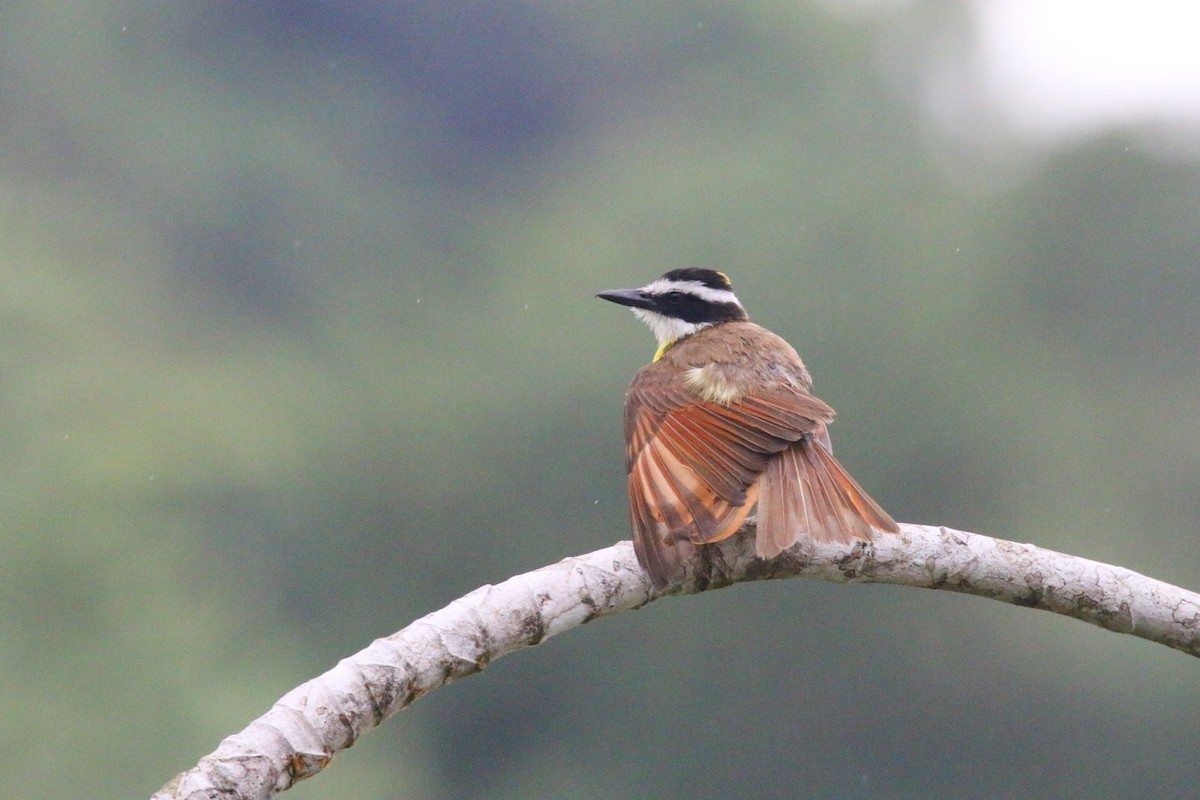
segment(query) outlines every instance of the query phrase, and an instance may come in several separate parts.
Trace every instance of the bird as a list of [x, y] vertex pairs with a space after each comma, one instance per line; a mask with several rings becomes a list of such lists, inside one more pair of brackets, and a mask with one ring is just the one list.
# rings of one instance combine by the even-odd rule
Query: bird
[[677, 579], [702, 545], [721, 541], [737, 531], [757, 503], [756, 556], [770, 559], [805, 538], [818, 542], [850, 543], [873, 541], [877, 534], [898, 534], [898, 524], [868, 495], [834, 457], [827, 427], [834, 420], [835, 410], [811, 393], [812, 377], [794, 348], [778, 335], [750, 321], [726, 274], [715, 270], [693, 267], [672, 270], [639, 289], [601, 291], [596, 297], [627, 307], [652, 329], [659, 345], [652, 362], [639, 370], [628, 387], [624, 411], [629, 510], [636, 556], [657, 590], [664, 589]]

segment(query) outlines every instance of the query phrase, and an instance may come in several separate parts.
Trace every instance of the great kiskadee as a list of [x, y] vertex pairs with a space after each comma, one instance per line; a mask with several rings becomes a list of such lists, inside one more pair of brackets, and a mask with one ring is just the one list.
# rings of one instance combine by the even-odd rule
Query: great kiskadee
[[629, 505], [636, 554], [657, 588], [667, 587], [700, 545], [720, 541], [737, 531], [756, 502], [758, 506], [756, 553], [770, 559], [804, 537], [820, 542], [872, 541], [877, 532], [897, 533], [897, 524], [833, 458], [827, 426], [834, 419], [834, 409], [810, 393], [811, 376], [794, 349], [779, 336], [751, 322], [725, 274], [711, 270], [691, 268], [671, 271], [639, 289], [600, 292], [597, 297], [628, 307], [651, 328], [660, 344], [653, 360], [636, 374], [627, 392], [625, 411]]

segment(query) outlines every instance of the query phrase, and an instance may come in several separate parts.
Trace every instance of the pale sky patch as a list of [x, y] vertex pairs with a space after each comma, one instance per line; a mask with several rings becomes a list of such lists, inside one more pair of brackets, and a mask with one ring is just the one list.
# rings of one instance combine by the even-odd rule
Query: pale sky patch
[[1156, 122], [1200, 127], [1200, 3], [1196, 0], [978, 0], [973, 4], [977, 39], [973, 67], [981, 88], [1015, 128], [1034, 134], [1063, 134], [1116, 125]]

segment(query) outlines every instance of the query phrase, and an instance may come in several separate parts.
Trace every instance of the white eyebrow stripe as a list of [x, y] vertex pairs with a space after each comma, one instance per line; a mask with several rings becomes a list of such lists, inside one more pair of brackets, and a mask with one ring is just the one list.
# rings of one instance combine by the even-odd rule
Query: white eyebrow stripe
[[659, 278], [642, 288], [644, 292], [656, 295], [664, 295], [672, 291], [677, 291], [697, 297], [707, 302], [718, 303], [731, 303], [741, 307], [740, 302], [731, 290], [723, 289], [713, 289], [698, 281], [682, 281]]

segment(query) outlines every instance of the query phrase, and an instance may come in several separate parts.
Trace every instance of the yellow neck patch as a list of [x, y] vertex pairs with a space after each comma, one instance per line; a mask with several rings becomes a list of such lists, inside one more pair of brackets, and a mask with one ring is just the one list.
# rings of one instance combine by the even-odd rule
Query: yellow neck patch
[[670, 340], [660, 344], [655, 353], [651, 363], [656, 362], [662, 358], [666, 351], [679, 340]]

